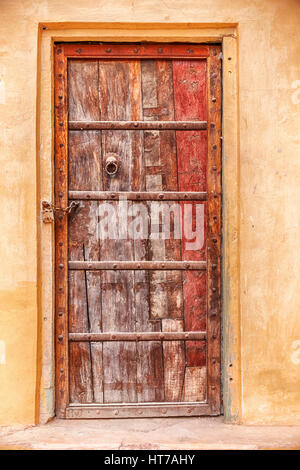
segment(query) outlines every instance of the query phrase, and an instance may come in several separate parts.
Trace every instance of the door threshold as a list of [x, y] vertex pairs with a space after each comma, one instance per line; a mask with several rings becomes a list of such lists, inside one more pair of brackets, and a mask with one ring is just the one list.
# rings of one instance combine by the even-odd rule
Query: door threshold
[[149, 403], [113, 404], [71, 404], [66, 409], [66, 418], [76, 419], [114, 418], [163, 417], [196, 416], [215, 416], [220, 414], [212, 411], [210, 404], [198, 402], [192, 402], [188, 403], [171, 403], [153, 404]]

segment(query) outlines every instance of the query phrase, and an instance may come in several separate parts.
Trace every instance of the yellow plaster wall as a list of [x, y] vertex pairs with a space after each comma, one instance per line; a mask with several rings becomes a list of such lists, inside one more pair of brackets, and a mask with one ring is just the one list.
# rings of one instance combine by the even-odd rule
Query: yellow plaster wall
[[169, 22], [225, 23], [238, 23], [239, 47], [239, 69], [240, 209], [241, 370], [242, 374], [241, 421], [245, 423], [300, 423], [300, 262], [300, 209], [300, 161], [299, 138], [300, 104], [300, 2], [295, 0], [75, 0], [68, 2], [61, 0], [0, 0], [0, 159], [0, 194], [0, 424], [33, 423], [36, 415], [37, 394], [38, 332], [37, 218], [36, 117], [38, 24], [56, 22]]

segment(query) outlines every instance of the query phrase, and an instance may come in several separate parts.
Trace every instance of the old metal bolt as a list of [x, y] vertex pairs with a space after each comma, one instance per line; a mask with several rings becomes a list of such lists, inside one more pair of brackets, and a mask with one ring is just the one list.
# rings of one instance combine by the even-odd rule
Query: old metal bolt
[[59, 268], [62, 269], [63, 269], [64, 265], [61, 263], [60, 265], [59, 263]]
[[60, 54], [62, 51], [62, 49], [57, 49], [57, 53]]
[[76, 50], [76, 52], [81, 53], [82, 51], [80, 48]]
[[212, 97], [212, 102], [216, 102], [216, 97]]
[[106, 48], [106, 53], [110, 53], [111, 51], [111, 49], [109, 47], [107, 50]]
[[63, 336], [62, 335], [58, 335], [58, 340], [61, 341], [63, 340]]

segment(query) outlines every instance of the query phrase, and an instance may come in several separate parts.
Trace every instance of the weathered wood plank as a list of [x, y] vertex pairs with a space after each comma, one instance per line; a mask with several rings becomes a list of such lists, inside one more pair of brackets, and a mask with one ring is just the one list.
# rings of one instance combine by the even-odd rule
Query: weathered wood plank
[[[128, 332], [93, 333], [70, 333], [69, 336], [70, 341], [92, 341], [96, 342], [107, 341], [135, 341], [139, 342], [150, 341], [159, 341], [163, 340], [165, 341], [182, 340], [186, 341], [191, 340], [204, 340], [206, 337], [206, 332], [186, 332], [182, 331], [164, 332], [160, 332], [160, 322], [151, 322], [145, 314], [145, 323], [143, 327], [144, 331]], [[141, 321], [139, 321], [139, 326], [141, 326]], [[153, 328], [151, 327], [151, 323], [153, 323]], [[158, 325], [156, 329], [155, 325]], [[202, 341], [196, 341], [200, 343]]]
[[[102, 181], [101, 156], [101, 141], [99, 132], [74, 132], [69, 132], [69, 188], [76, 190], [99, 190], [103, 188]], [[70, 344], [71, 401], [89, 402], [90, 400], [103, 403], [102, 365], [102, 344], [88, 344], [83, 343], [76, 345]], [[83, 325], [79, 322], [84, 322], [85, 332], [101, 332], [101, 306], [100, 273], [91, 271], [87, 272], [83, 271], [75, 272], [70, 271], [70, 282], [74, 278], [75, 285], [70, 292], [69, 301], [69, 321], [72, 326], [70, 331], [81, 332]], [[98, 61], [76, 61], [69, 61], [68, 71], [69, 85], [68, 91], [69, 109], [69, 118], [74, 119], [99, 119], [99, 96]], [[96, 231], [98, 202], [83, 202], [79, 212], [70, 216], [69, 221], [69, 260], [87, 260], [99, 260], [99, 244]], [[84, 385], [87, 390], [81, 390]]]
[[[137, 343], [137, 398], [138, 402], [159, 402], [164, 400], [163, 373], [163, 364], [161, 343], [158, 341], [148, 341], [150, 342]], [[137, 333], [142, 332], [159, 332], [161, 328], [160, 323], [151, 321], [150, 316], [149, 291], [149, 273], [146, 271], [134, 271], [135, 309], [136, 320], [135, 327]], [[132, 156], [131, 164], [132, 168], [132, 177], [131, 188], [136, 191], [146, 189], [146, 173], [145, 169], [146, 157], [144, 143], [145, 134], [140, 132], [136, 134]], [[131, 92], [130, 100], [132, 109], [135, 111], [130, 114], [133, 119], [141, 119], [143, 115], [142, 112], [141, 63], [137, 62], [131, 64], [130, 72]], [[139, 262], [147, 260], [149, 248], [149, 244], [147, 239], [141, 239], [132, 233], [130, 236], [134, 236], [134, 259]], [[136, 210], [140, 210], [140, 217], [147, 220], [142, 220], [140, 225], [147, 224], [149, 233], [149, 226], [150, 220], [146, 202], [139, 204], [132, 204], [133, 215], [137, 214]], [[133, 140], [135, 135], [131, 135]]]
[[[55, 346], [56, 362], [55, 366], [56, 378], [56, 415], [61, 418], [65, 417], [65, 411], [69, 401], [69, 370], [68, 343], [67, 339], [68, 331], [68, 279], [67, 262], [68, 226], [63, 219], [56, 218], [55, 223], [55, 294]], [[55, 206], [65, 207], [68, 203], [67, 193], [68, 189], [68, 144], [67, 121], [68, 116], [67, 103], [67, 59], [63, 50], [58, 54], [59, 47], [54, 47], [55, 72], [55, 173]], [[64, 269], [57, 269], [58, 265], [62, 265]]]
[[71, 190], [69, 193], [69, 199], [82, 200], [118, 200], [122, 197], [128, 200], [144, 200], [163, 201], [196, 200], [205, 201], [207, 197], [206, 192], [191, 192], [187, 191], [183, 192], [165, 191], [147, 191], [149, 192], [141, 191], [130, 192], [126, 191], [119, 192], [103, 191], [80, 191], [82, 190], [75, 191]]
[[208, 280], [207, 292], [208, 298], [208, 320], [207, 331], [209, 340], [207, 345], [208, 383], [208, 400], [211, 405], [212, 412], [216, 414], [220, 412], [221, 395], [220, 390], [220, 333], [221, 297], [221, 62], [219, 55], [221, 50], [220, 46], [215, 46], [210, 49], [210, 56], [208, 60], [208, 68], [207, 83], [210, 99], [208, 105], [208, 119], [209, 123], [208, 140], [208, 177], [207, 188], [209, 192], [209, 196], [207, 204], [208, 218], [207, 240], [208, 250], [208, 272], [207, 270]]
[[[164, 368], [165, 399], [165, 400], [170, 402], [175, 401], [181, 401], [184, 380], [185, 364], [185, 356], [184, 341], [170, 341], [168, 342], [163, 342]], [[184, 325], [182, 320], [168, 319], [162, 319], [162, 332], [183, 331], [184, 329]]]
[[[71, 375], [70, 386], [70, 401], [74, 403], [88, 403], [93, 402], [93, 387], [91, 363], [91, 357], [90, 344], [84, 342], [80, 343], [69, 344], [70, 377]], [[89, 333], [89, 326], [87, 310], [85, 275], [84, 271], [69, 271], [69, 332]]]
[[[177, 166], [175, 133], [171, 131], [144, 131], [144, 147], [146, 171], [146, 190], [151, 191], [177, 191]], [[165, 61], [149, 61], [142, 62], [143, 117], [148, 121], [161, 120], [172, 121], [174, 117], [174, 105], [172, 79], [172, 63]], [[151, 318], [155, 319], [182, 316], [182, 297], [181, 274], [177, 272], [158, 272], [150, 273], [150, 302]], [[163, 238], [149, 240], [149, 260], [175, 260], [180, 259], [180, 241], [172, 239], [172, 241]], [[154, 167], [158, 170], [155, 175], [150, 172]], [[158, 220], [156, 230], [160, 232], [160, 224]], [[152, 222], [151, 232], [154, 227]]]
[[70, 43], [68, 44], [58, 44], [56, 47], [63, 48], [68, 57], [98, 58], [120, 58], [124, 59], [143, 58], [163, 58], [186, 57], [191, 58], [208, 57], [210, 45], [194, 44], [168, 44], [164, 43], [136, 45], [137, 44], [84, 44], [86, 45]]
[[[131, 402], [137, 401], [136, 379], [136, 344], [128, 342], [103, 343], [104, 403]], [[134, 286], [134, 275], [132, 271], [102, 271], [102, 318], [103, 332], [114, 331], [135, 331]], [[101, 120], [126, 120], [131, 118], [130, 66], [128, 62], [108, 61], [100, 61], [99, 66], [100, 100]], [[103, 175], [104, 190], [127, 191], [131, 189], [132, 174], [131, 169], [132, 140], [128, 131], [102, 131], [103, 162], [110, 153], [117, 154], [121, 164], [120, 170], [114, 179], [106, 174]], [[126, 239], [109, 240], [105, 239], [100, 241], [101, 251], [101, 260], [133, 260], [133, 241]], [[136, 114], [136, 103], [133, 108]]]
[[[176, 118], [180, 120], [191, 119], [206, 119], [207, 112], [206, 83], [206, 61], [173, 60], [173, 69], [175, 112]], [[176, 132], [178, 159], [178, 177], [179, 191], [206, 191], [207, 153], [207, 134], [195, 131], [184, 132]], [[206, 329], [206, 294], [206, 274], [198, 272], [186, 272], [182, 275], [184, 279], [185, 319], [185, 328], [190, 331], [201, 329]], [[192, 247], [187, 237], [187, 222], [190, 226], [190, 231], [195, 231], [196, 223], [196, 212], [198, 203], [194, 201], [188, 205], [182, 202], [182, 209], [184, 213], [182, 255], [182, 260], [205, 260], [206, 252], [206, 234], [205, 218], [200, 220], [203, 237], [203, 245]], [[199, 349], [196, 342], [186, 342], [186, 360], [188, 366], [201, 366], [206, 364], [206, 349]], [[191, 216], [187, 219], [188, 209], [191, 209]], [[206, 212], [206, 206], [203, 212]]]
[[[176, 271], [177, 270], [206, 270], [206, 261], [79, 261], [75, 261], [70, 261], [69, 264], [70, 269], [102, 270], [152, 270], [157, 271], [172, 270]], [[111, 246], [116, 245], [115, 240], [107, 240], [107, 245], [112, 241]], [[109, 257], [113, 256], [112, 252]], [[82, 239], [81, 235], [79, 239]]]
[[185, 371], [183, 394], [182, 400], [186, 402], [193, 401], [197, 402], [198, 401], [205, 401], [206, 397], [206, 366], [202, 367], [187, 367]]

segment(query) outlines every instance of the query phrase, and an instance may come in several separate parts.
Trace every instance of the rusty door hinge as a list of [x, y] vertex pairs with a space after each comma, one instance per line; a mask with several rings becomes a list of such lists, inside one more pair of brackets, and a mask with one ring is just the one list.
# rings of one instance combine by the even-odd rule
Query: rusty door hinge
[[72, 201], [68, 206], [64, 208], [60, 207], [56, 207], [51, 203], [47, 201], [43, 200], [45, 201], [42, 201], [42, 219], [44, 223], [49, 223], [53, 222], [55, 218], [55, 214], [58, 212], [64, 214], [69, 214], [77, 208], [80, 204], [78, 201]]

